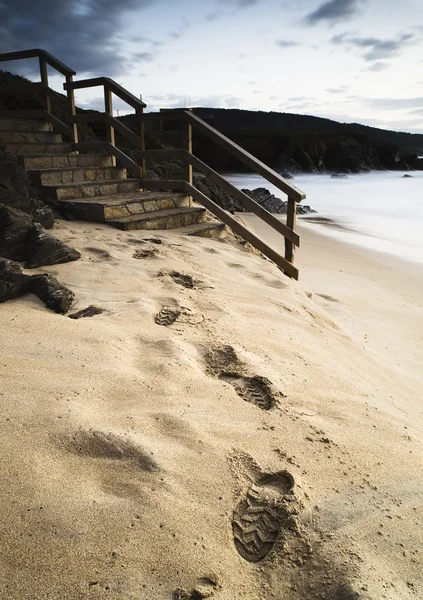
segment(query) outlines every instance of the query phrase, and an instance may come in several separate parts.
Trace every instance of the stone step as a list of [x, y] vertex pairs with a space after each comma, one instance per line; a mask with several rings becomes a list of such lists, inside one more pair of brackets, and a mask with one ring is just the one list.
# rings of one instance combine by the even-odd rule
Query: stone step
[[72, 144], [67, 144], [61, 143], [57, 144], [53, 143], [8, 143], [5, 147], [5, 151], [10, 154], [19, 155], [31, 155], [60, 154], [65, 154], [73, 152]]
[[108, 224], [122, 230], [161, 230], [172, 229], [189, 226], [204, 221], [206, 214], [206, 209], [202, 207], [190, 207], [149, 212], [142, 215], [133, 215], [128, 217], [124, 217], [108, 221]]
[[49, 125], [46, 121], [31, 119], [15, 119], [5, 118], [0, 115], [0, 131], [39, 131], [37, 132], [45, 131], [49, 131]]
[[167, 210], [175, 208], [189, 207], [189, 197], [182, 193], [169, 192], [147, 192], [138, 191], [134, 192], [122, 193], [107, 196], [103, 196], [91, 198], [82, 198], [73, 200], [60, 200], [61, 211], [79, 220], [99, 222], [106, 221], [133, 215], [137, 215], [160, 210]]
[[63, 143], [62, 134], [48, 131], [8, 131], [0, 130], [0, 140], [7, 144], [13, 144], [17, 143], [26, 144], [59, 144]]
[[119, 167], [108, 167], [104, 168], [98, 167], [68, 167], [64, 168], [59, 168], [36, 170], [27, 170], [33, 184], [39, 186], [87, 182], [110, 180], [125, 180], [127, 177], [126, 169]]
[[196, 236], [217, 239], [224, 239], [227, 233], [227, 229], [224, 223], [217, 221], [208, 221], [206, 222], [202, 222], [192, 225], [185, 227], [181, 227], [178, 233], [181, 233], [181, 235]]
[[80, 183], [74, 183], [55, 185], [47, 185], [43, 186], [43, 192], [52, 202], [58, 202], [75, 199], [99, 197], [126, 192], [135, 191], [140, 189], [140, 184], [138, 179], [115, 179], [104, 181], [87, 181]]
[[101, 168], [113, 166], [113, 158], [111, 155], [93, 154], [53, 154], [44, 156], [36, 154], [32, 155], [19, 156], [18, 160], [22, 167], [26, 170], [53, 169], [60, 168], [70, 168], [79, 167], [94, 168], [99, 167]]

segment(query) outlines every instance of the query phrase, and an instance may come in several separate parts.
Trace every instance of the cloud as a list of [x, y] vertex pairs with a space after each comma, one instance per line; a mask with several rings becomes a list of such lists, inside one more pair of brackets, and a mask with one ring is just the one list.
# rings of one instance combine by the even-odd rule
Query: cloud
[[135, 59], [136, 59], [143, 62], [151, 62], [156, 59], [154, 54], [147, 52], [138, 52], [140, 53], [136, 53], [133, 55]]
[[418, 39], [412, 34], [402, 34], [393, 39], [385, 40], [373, 37], [363, 37], [355, 36], [345, 33], [332, 37], [331, 42], [336, 45], [345, 45], [351, 47], [355, 47], [364, 50], [364, 57], [366, 61], [372, 61], [391, 58], [397, 55], [402, 51], [404, 47], [417, 43]]
[[[130, 37], [128, 41], [132, 42], [133, 43], [145, 43], [150, 44], [154, 47], [158, 47], [162, 45], [162, 42], [154, 40], [148, 37], [137, 35], [139, 36], [134, 36]], [[127, 39], [126, 37], [122, 36], [119, 38], [126, 41]]]
[[344, 93], [349, 89], [348, 86], [343, 85], [336, 88], [327, 88], [326, 91], [332, 94], [337, 94]]
[[358, 11], [359, 0], [331, 0], [320, 5], [317, 9], [306, 16], [304, 20], [306, 24], [313, 25], [322, 22], [335, 23], [339, 21], [344, 21], [354, 16]]
[[375, 62], [375, 63], [367, 68], [366, 71], [377, 72], [379, 72], [386, 69], [389, 65], [387, 63], [381, 62]]
[[218, 0], [216, 8], [209, 13], [205, 17], [206, 21], [212, 22], [217, 20], [225, 15], [227, 9], [236, 9], [231, 11], [232, 13], [237, 12], [240, 10], [247, 9], [261, 2], [263, 0]]
[[407, 108], [413, 108], [417, 107], [420, 110], [423, 105], [423, 97], [401, 98], [373, 98], [365, 97], [361, 99], [365, 105], [374, 108], [390, 110], [399, 110]]
[[298, 46], [300, 45], [299, 43], [294, 41], [288, 40], [277, 39], [275, 42], [276, 45], [281, 48], [285, 48]]
[[190, 22], [186, 19], [183, 19], [183, 20], [178, 29], [170, 32], [168, 35], [172, 38], [176, 40], [179, 39], [184, 36], [187, 32], [190, 26]]
[[[141, 10], [155, 2], [155, 0], [81, 0], [77, 2], [68, 0], [38, 0], [35, 7], [34, 0], [2, 0], [4, 9], [0, 23], [0, 52], [14, 51], [23, 48], [43, 48], [81, 74], [92, 74], [110, 76], [127, 71], [131, 67], [130, 56], [125, 54], [122, 48], [123, 42], [119, 38], [122, 19], [128, 13]], [[20, 63], [13, 63], [15, 69]]]

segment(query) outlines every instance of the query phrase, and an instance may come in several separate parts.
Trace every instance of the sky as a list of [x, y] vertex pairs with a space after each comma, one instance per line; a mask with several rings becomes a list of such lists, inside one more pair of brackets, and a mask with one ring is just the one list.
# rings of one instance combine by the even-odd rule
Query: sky
[[[423, 133], [423, 0], [234, 0], [0, 0], [0, 52], [42, 47], [78, 72], [76, 79], [100, 76], [110, 76], [137, 96], [141, 95], [149, 111], [161, 108], [198, 106], [288, 112], [326, 117], [343, 122], [356, 122], [389, 129]], [[83, 108], [105, 109], [100, 88], [76, 91], [76, 103]], [[0, 64], [3, 69], [19, 71], [37, 81], [35, 60]], [[117, 97], [114, 103], [115, 115], [132, 111]], [[50, 71], [52, 88], [61, 89], [62, 79]]]

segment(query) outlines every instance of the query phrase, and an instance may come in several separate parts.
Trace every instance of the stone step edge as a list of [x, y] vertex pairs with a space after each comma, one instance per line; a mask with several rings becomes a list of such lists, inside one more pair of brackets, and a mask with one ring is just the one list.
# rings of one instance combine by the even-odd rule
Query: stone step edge
[[[37, 174], [56, 173], [64, 171], [70, 172], [79, 171], [97, 171], [109, 169], [118, 170], [124, 170], [126, 167], [114, 166], [104, 166], [106, 167], [98, 166], [81, 166], [71, 167], [51, 167], [36, 169], [26, 169], [27, 174]], [[58, 185], [67, 185], [65, 184], [46, 184], [51, 186]], [[78, 182], [81, 183], [86, 183], [84, 182]], [[68, 156], [67, 154], [63, 156]], [[73, 183], [78, 183], [77, 181]], [[27, 158], [27, 156], [24, 157]]]
[[[163, 192], [161, 197], [149, 198], [142, 198], [143, 191], [139, 191], [140, 197], [138, 198], [133, 198], [134, 190], [133, 192], [124, 192], [107, 196], [100, 196], [84, 198], [66, 199], [59, 199], [59, 203], [62, 204], [80, 205], [84, 207], [97, 207], [102, 206], [106, 208], [123, 206], [148, 202], [178, 198], [176, 199], [188, 198], [188, 195], [182, 192]], [[118, 181], [131, 181], [130, 179], [126, 179]], [[115, 196], [120, 196], [116, 200]], [[126, 193], [129, 195], [125, 198]], [[81, 169], [89, 169], [84, 167]], [[108, 182], [111, 180], [103, 180]], [[106, 168], [113, 168], [111, 167], [103, 167]], [[79, 183], [84, 184], [84, 182]]]
[[[54, 190], [67, 189], [92, 186], [118, 184], [123, 182], [126, 183], [132, 183], [140, 181], [134, 178], [127, 178], [125, 179], [108, 179], [93, 181], [87, 181], [75, 182], [63, 184], [50, 184], [44, 185], [41, 187], [48, 189]], [[89, 170], [89, 168], [83, 168], [81, 168], [85, 170]], [[106, 168], [114, 168], [112, 167], [103, 167]]]
[[112, 220], [105, 221], [105, 224], [109, 225], [131, 223], [152, 221], [163, 218], [170, 217], [182, 214], [205, 213], [206, 209], [200, 206], [196, 207], [185, 207], [172, 209], [168, 209], [143, 213], [140, 215], [133, 215], [125, 217], [116, 218]]

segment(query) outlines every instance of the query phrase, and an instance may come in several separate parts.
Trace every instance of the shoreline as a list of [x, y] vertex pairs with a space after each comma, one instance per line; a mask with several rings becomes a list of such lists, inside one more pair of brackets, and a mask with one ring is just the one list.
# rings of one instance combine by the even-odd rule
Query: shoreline
[[[301, 237], [301, 247], [295, 251], [295, 264], [300, 270], [299, 284], [313, 294], [313, 299], [325, 309], [354, 340], [403, 369], [423, 383], [423, 377], [420, 366], [423, 362], [423, 345], [416, 340], [417, 323], [423, 323], [423, 305], [420, 297], [423, 286], [423, 265], [340, 239], [308, 226], [302, 226], [299, 220], [297, 229]], [[238, 214], [251, 229], [280, 252], [281, 236], [263, 223], [253, 214]]]

